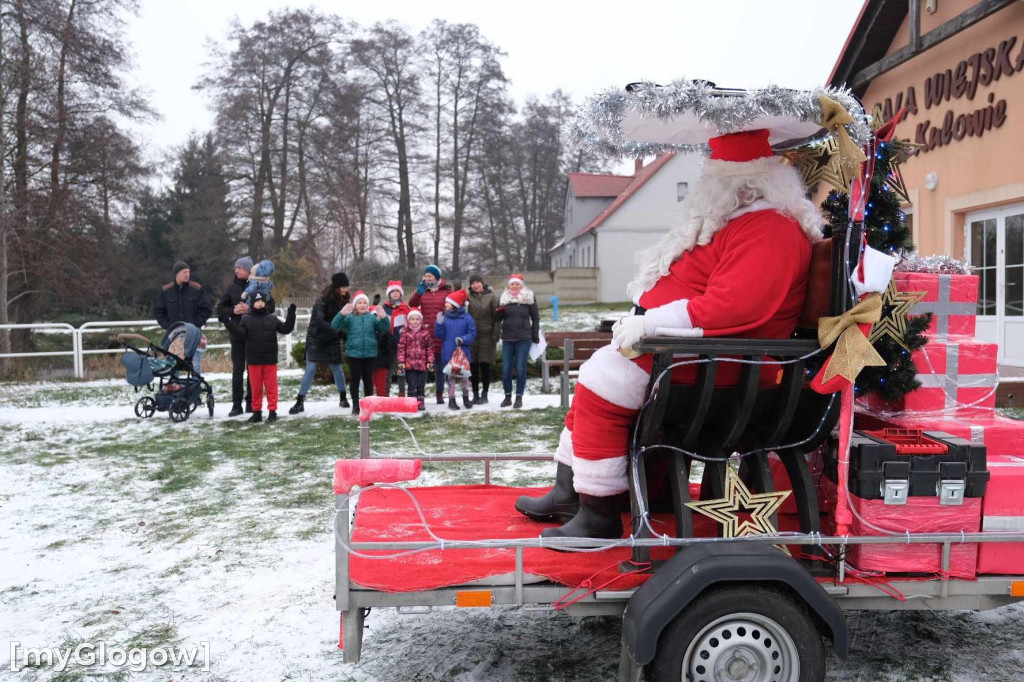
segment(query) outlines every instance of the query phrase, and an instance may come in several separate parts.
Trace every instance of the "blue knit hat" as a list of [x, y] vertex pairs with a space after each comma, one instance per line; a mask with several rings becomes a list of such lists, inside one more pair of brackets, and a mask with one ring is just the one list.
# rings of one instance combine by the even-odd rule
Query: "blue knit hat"
[[442, 276], [442, 271], [438, 266], [434, 264], [430, 264], [424, 269], [424, 274], [432, 274], [436, 279], [440, 280]]

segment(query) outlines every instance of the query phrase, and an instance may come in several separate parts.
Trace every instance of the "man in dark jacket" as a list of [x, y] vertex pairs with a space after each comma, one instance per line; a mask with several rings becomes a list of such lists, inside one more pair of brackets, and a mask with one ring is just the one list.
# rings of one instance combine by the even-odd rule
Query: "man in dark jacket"
[[[454, 289], [443, 279], [441, 269], [436, 265], [430, 264], [425, 269], [422, 281], [409, 301], [409, 307], [419, 307], [429, 327], [433, 322], [437, 314], [444, 311], [445, 299]], [[444, 404], [444, 387], [446, 380], [446, 376], [443, 371], [444, 365], [438, 362], [435, 367], [436, 396], [438, 404]], [[435, 336], [435, 356], [440, 357], [442, 341]]]
[[[201, 285], [190, 280], [190, 269], [188, 264], [180, 260], [173, 265], [174, 280], [164, 285], [154, 308], [154, 316], [161, 327], [166, 330], [175, 322], [186, 322], [202, 328], [213, 312], [209, 297]], [[200, 373], [199, 349], [191, 359], [196, 372]]]
[[[246, 288], [253, 265], [252, 258], [245, 256], [237, 260], [234, 265], [234, 280], [228, 286], [217, 304], [216, 311], [218, 319], [227, 316], [236, 324], [241, 320], [242, 315], [250, 311], [250, 306], [242, 300], [242, 294]], [[233, 417], [243, 413], [243, 395], [244, 397], [244, 412], [251, 413], [251, 387], [245, 375], [246, 365], [246, 340], [229, 333], [231, 348], [232, 372], [232, 408], [228, 416]], [[273, 313], [275, 308], [273, 298], [269, 297], [267, 303], [267, 313]]]

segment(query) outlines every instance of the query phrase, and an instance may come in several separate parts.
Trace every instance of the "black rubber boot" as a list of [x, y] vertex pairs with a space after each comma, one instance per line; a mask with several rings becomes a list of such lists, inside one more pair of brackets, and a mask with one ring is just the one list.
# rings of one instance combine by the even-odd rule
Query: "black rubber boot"
[[252, 414], [247, 421], [249, 423], [258, 423], [262, 422], [262, 410], [257, 410], [252, 412]]
[[339, 406], [342, 408], [350, 408], [350, 404], [346, 394], [340, 394], [339, 399]]
[[522, 408], [523, 404], [523, 398], [521, 395], [517, 395], [515, 399], [515, 401], [513, 405], [513, 409], [518, 409]]
[[478, 388], [474, 388], [473, 391], [473, 399], [472, 399], [474, 404], [479, 404], [480, 398], [480, 396]]
[[500, 405], [501, 408], [512, 406], [512, 398], [511, 394], [505, 394], [505, 398]]
[[463, 393], [463, 402], [465, 409], [471, 409], [474, 403], [470, 398], [468, 393]]
[[276, 411], [271, 410], [268, 414], [268, 417], [266, 421], [268, 424], [276, 422], [278, 417]]
[[619, 496], [599, 497], [583, 494], [579, 494], [580, 509], [573, 519], [561, 527], [544, 529], [541, 534], [544, 537], [564, 537], [585, 538], [618, 539], [622, 536], [623, 528], [619, 511]]
[[352, 410], [351, 414], [354, 416], [359, 416], [360, 412], [360, 409], [358, 401], [357, 401], [353, 403]]
[[243, 408], [241, 404], [234, 404], [230, 412], [228, 413], [228, 417], [234, 417], [243, 414]]
[[549, 492], [540, 497], [519, 496], [515, 503], [515, 507], [519, 512], [536, 521], [557, 521], [568, 522], [579, 512], [579, 497], [573, 487], [573, 475], [572, 468], [568, 465], [557, 463], [555, 484]]
[[301, 413], [304, 411], [304, 395], [298, 395], [295, 403], [289, 410], [289, 414], [293, 415]]
[[460, 408], [454, 396], [451, 396], [448, 401], [448, 408], [451, 410], [459, 410]]

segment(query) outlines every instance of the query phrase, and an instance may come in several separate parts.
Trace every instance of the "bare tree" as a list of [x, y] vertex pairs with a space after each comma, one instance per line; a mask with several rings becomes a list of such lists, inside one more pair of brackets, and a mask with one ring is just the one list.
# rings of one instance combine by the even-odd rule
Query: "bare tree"
[[397, 216], [396, 237], [400, 266], [414, 268], [416, 257], [413, 237], [412, 196], [410, 169], [413, 139], [420, 128], [421, 64], [416, 51], [416, 42], [404, 27], [394, 21], [374, 24], [365, 38], [352, 42], [352, 53], [356, 64], [371, 77], [372, 89], [367, 92], [366, 98], [384, 118], [393, 143], [396, 156], [399, 191]]

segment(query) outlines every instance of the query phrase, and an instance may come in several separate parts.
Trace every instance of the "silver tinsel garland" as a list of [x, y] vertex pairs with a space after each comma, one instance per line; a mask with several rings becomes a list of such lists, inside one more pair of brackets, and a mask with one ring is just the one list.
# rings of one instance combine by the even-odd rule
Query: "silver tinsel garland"
[[868, 142], [871, 134], [869, 119], [858, 100], [846, 89], [818, 87], [807, 90], [795, 90], [774, 86], [732, 93], [718, 89], [707, 81], [680, 79], [667, 86], [660, 86], [650, 82], [633, 84], [629, 93], [619, 89], [610, 89], [587, 99], [578, 112], [565, 126], [563, 135], [567, 144], [577, 148], [587, 148], [621, 158], [639, 158], [671, 152], [708, 153], [707, 144], [672, 144], [645, 142], [625, 139], [620, 128], [623, 117], [628, 108], [644, 118], [670, 119], [682, 113], [691, 112], [721, 134], [741, 131], [759, 117], [778, 116], [816, 123], [821, 120], [822, 112], [819, 96], [824, 94], [842, 105], [854, 120], [845, 127], [853, 141], [860, 147]]
[[921, 256], [915, 252], [910, 252], [903, 257], [896, 266], [895, 270], [900, 272], [946, 274], [972, 274], [973, 270], [972, 266], [965, 260], [946, 255]]

